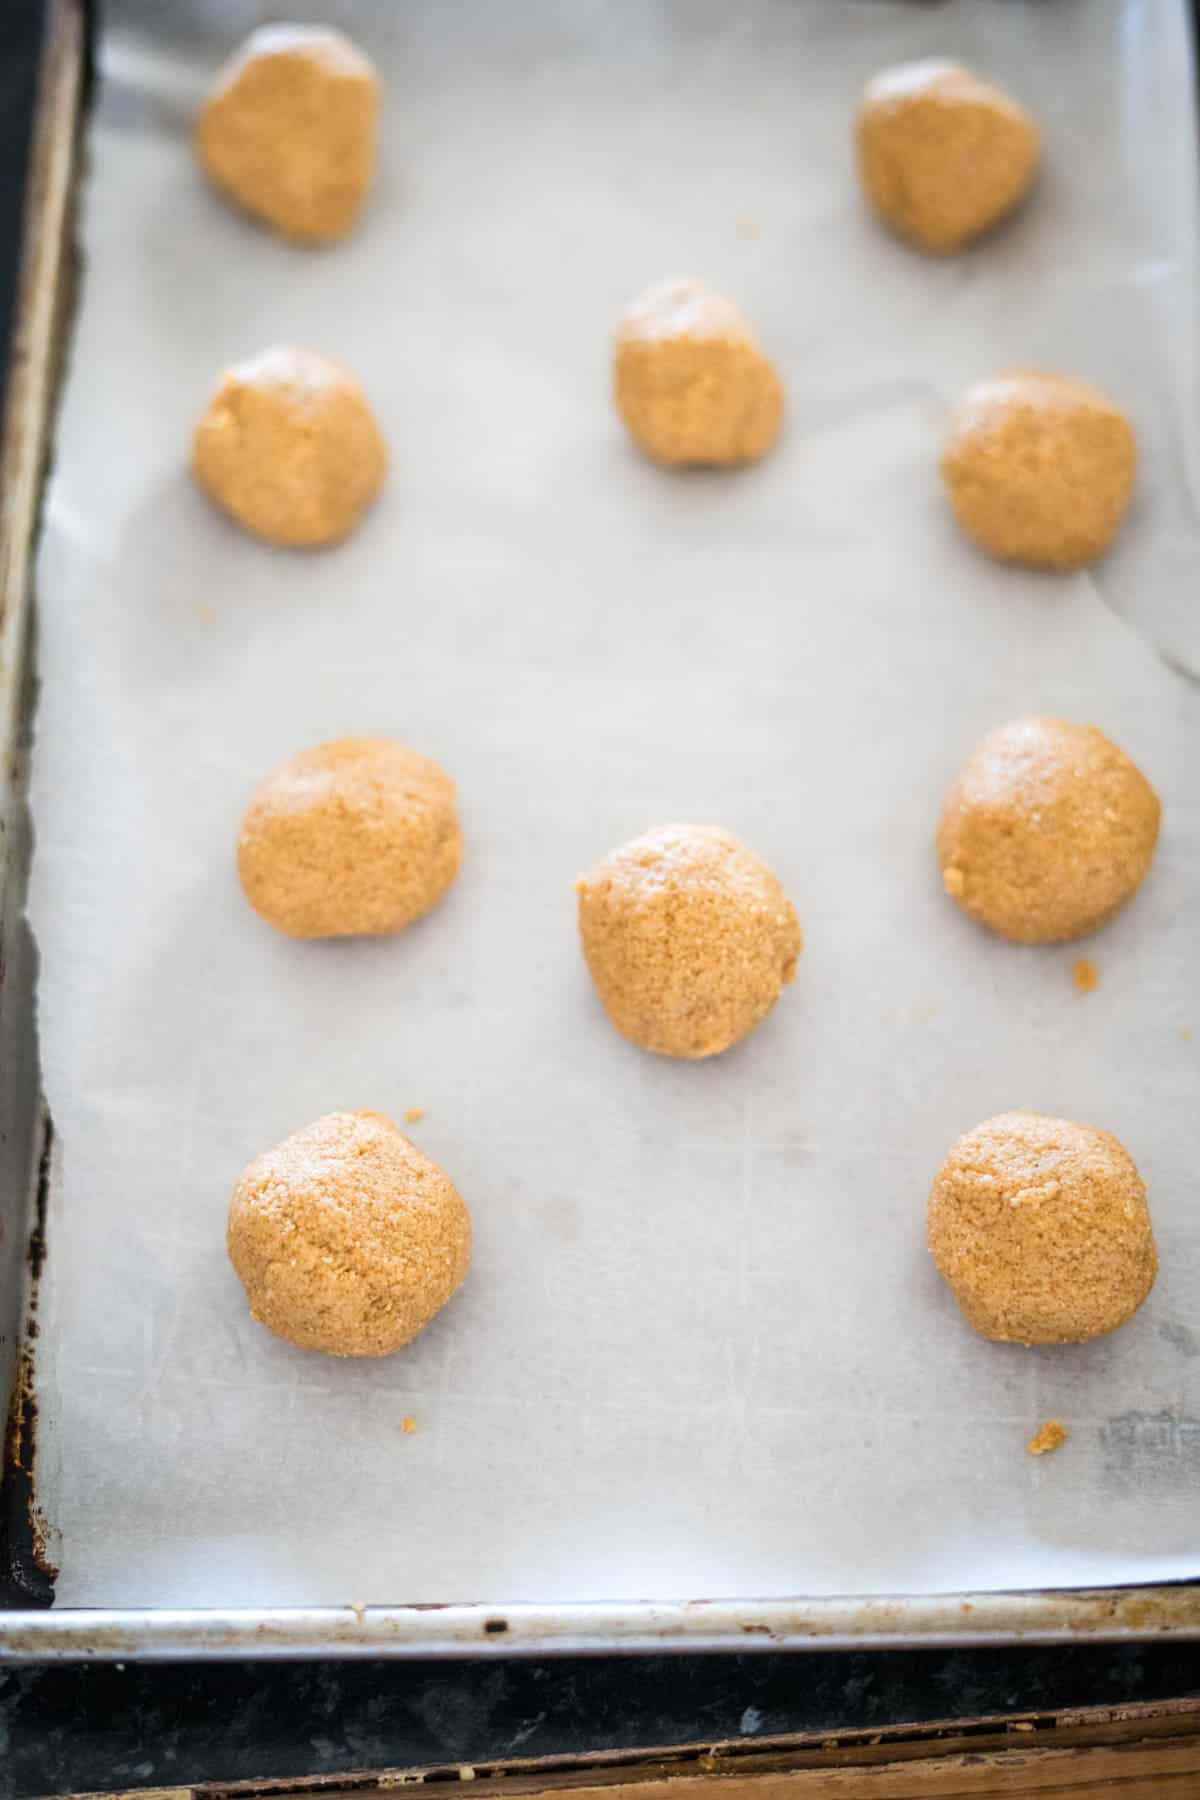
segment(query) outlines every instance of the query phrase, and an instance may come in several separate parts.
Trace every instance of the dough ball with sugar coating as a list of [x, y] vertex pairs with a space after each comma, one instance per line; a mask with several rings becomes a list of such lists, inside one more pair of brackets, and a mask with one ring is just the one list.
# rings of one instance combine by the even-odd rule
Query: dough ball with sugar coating
[[1080, 1342], [1115, 1330], [1141, 1306], [1156, 1279], [1157, 1257], [1143, 1180], [1128, 1153], [1114, 1135], [1097, 1127], [1019, 1110], [991, 1118], [956, 1140], [934, 1182], [927, 1206], [927, 1237], [934, 1260], [971, 1325], [988, 1339], [1031, 1344]]
[[445, 896], [459, 868], [462, 846], [453, 780], [431, 759], [386, 738], [339, 739], [299, 752], [267, 775], [255, 790], [242, 822], [238, 844], [238, 872], [247, 899], [260, 916], [286, 935], [301, 938], [394, 934], [429, 911]]
[[934, 58], [885, 70], [869, 83], [861, 98], [855, 123], [859, 175], [868, 200], [882, 220], [901, 237], [928, 251], [953, 251], [985, 232], [1016, 207], [1034, 181], [1040, 158], [1040, 134], [1032, 118], [1010, 95], [955, 62]]
[[256, 1159], [243, 1172], [234, 1188], [228, 1215], [227, 1248], [254, 1317], [273, 1332], [301, 1348], [352, 1358], [390, 1355], [420, 1332], [461, 1285], [471, 1257], [471, 1224], [465, 1204], [449, 1177], [385, 1118], [374, 1112], [336, 1112], [323, 1117]]
[[267, 350], [227, 370], [195, 429], [192, 453], [193, 471], [200, 486], [216, 504], [248, 531], [274, 544], [297, 548], [319, 548], [346, 538], [378, 493], [387, 474], [387, 447], [362, 391], [349, 371], [332, 359], [306, 349], [283, 347]]
[[225, 66], [196, 120], [195, 151], [208, 178], [234, 203], [288, 239], [318, 246], [343, 237], [357, 220], [374, 176], [379, 80], [369, 59], [342, 33], [325, 27], [270, 23], [255, 30]]
[[1136, 441], [1128, 418], [1096, 388], [1074, 378], [1046, 372], [1024, 371], [993, 377], [973, 385], [955, 413], [941, 460], [941, 471], [953, 512], [962, 530], [981, 548], [998, 559], [1058, 570], [1074, 569], [1094, 561], [1109, 548], [1130, 502], [1136, 471]]
[[652, 829], [613, 852], [577, 882], [579, 928], [585, 958], [609, 1019], [621, 1034], [647, 1050], [683, 1058], [703, 1058], [724, 1051], [745, 1036], [771, 1010], [783, 987], [793, 980], [802, 943], [797, 916], [774, 872], [731, 834], [714, 826], [666, 825]]
[[937, 833], [937, 854], [946, 891], [964, 911], [1010, 940], [1041, 943], [1073, 939], [1099, 927], [1133, 896], [1150, 868], [1162, 812], [1157, 794], [1130, 758], [1095, 727], [1041, 715], [1014, 721], [989, 733], [974, 750], [945, 800]]
[[783, 385], [736, 304], [694, 281], [672, 281], [651, 288], [630, 306], [618, 326], [615, 345], [614, 392], [618, 412], [640, 450], [663, 465], [732, 465], [761, 457], [777, 439], [783, 412]]

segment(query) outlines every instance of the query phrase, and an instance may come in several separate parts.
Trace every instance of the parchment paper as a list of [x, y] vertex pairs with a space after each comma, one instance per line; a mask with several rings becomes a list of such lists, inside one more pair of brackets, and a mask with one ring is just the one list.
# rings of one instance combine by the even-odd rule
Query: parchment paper
[[[259, 14], [250, 4], [178, 8], [113, 0], [84, 209], [86, 273], [41, 554], [33, 919], [41, 952], [40, 1041], [59, 1148], [40, 1361], [40, 1497], [58, 1533], [63, 1603], [177, 1604], [790, 1595], [1108, 1582], [1200, 1574], [1200, 1252], [1196, 1176], [1200, 1033], [1200, 691], [1168, 663], [1199, 669], [1194, 126], [1184, 7], [1122, 0], [896, 5], [874, 0], [712, 0], [328, 5], [378, 59], [388, 84], [379, 189], [355, 238], [322, 254], [288, 248], [225, 209], [191, 164], [187, 120], [220, 58]], [[466, 1289], [409, 1350], [374, 1364], [297, 1353], [251, 1322], [222, 1246], [228, 1190], [247, 1159], [329, 1108], [427, 1109], [414, 1135], [456, 1178], [476, 1220], [477, 1254]], [[923, 1249], [923, 1200], [950, 1140], [989, 1114], [1020, 1104], [1105, 1124], [1128, 1144], [1149, 1182], [1163, 1272], [1143, 1312], [1110, 1341], [1037, 1353], [983, 1343], [963, 1323]], [[1096, 721], [1132, 753], [1163, 793], [1166, 832], [1144, 894], [1092, 943], [1099, 990], [1072, 985], [1077, 946], [1022, 951], [973, 928], [942, 896], [930, 842], [942, 792], [983, 730], [1037, 709]], [[699, 1067], [640, 1055], [605, 1025], [576, 948], [572, 878], [606, 850], [656, 820], [722, 822], [771, 860], [797, 904], [808, 940], [796, 986], [744, 1047]], [[468, 849], [460, 882], [430, 919], [392, 942], [290, 944], [259, 923], [238, 892], [232, 852], [241, 810], [257, 777], [300, 745], [351, 732], [388, 732], [438, 757], [459, 780]], [[935, 473], [947, 408], [970, 378], [1017, 363], [1062, 367], [1099, 381], [1133, 413], [1145, 451], [1139, 499], [1119, 550], [1094, 577], [1040, 578], [991, 565], [955, 535]], [[209, 509], [185, 473], [190, 427], [222, 365], [275, 340], [312, 343], [360, 372], [395, 453], [387, 496], [343, 549], [306, 557], [258, 546]], [[967, 256], [931, 261], [888, 239], [859, 204], [846, 139], [855, 93], [877, 66], [929, 52], [961, 56], [1015, 88], [1046, 124], [1047, 175], [1020, 218]], [[791, 417], [776, 454], [742, 475], [669, 477], [635, 457], [607, 401], [610, 325], [633, 292], [670, 273], [698, 273], [741, 299], [788, 381]], [[1036, 1462], [1022, 1445], [1044, 1416], [1070, 1427], [1065, 1449]]]

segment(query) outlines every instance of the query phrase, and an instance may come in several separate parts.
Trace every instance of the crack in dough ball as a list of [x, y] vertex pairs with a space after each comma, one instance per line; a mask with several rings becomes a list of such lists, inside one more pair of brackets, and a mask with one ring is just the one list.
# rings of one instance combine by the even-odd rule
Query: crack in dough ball
[[794, 979], [803, 937], [793, 908], [772, 870], [729, 833], [714, 826], [673, 825], [656, 827], [612, 853], [577, 882], [579, 928], [585, 959], [609, 1018], [620, 1034], [648, 1050], [681, 1058], [703, 1058], [724, 1051], [745, 1036], [773, 1007], [783, 987]]
[[1128, 418], [1101, 392], [1083, 381], [1053, 373], [1026, 371], [997, 376], [973, 385], [956, 411], [941, 459], [941, 472], [953, 512], [962, 530], [982, 549], [998, 559], [1058, 570], [1075, 569], [1096, 560], [1108, 549], [1128, 508], [1135, 481], [1137, 454], [1134, 434]]
[[471, 1227], [466, 1205], [448, 1176], [385, 1118], [374, 1112], [339, 1112], [322, 1117], [253, 1161], [242, 1173], [232, 1193], [227, 1226], [227, 1251], [246, 1292], [252, 1315], [275, 1334], [300, 1347], [337, 1356], [372, 1357], [388, 1355], [413, 1338], [454, 1294], [466, 1275], [471, 1253]]
[[866, 196], [881, 219], [902, 238], [929, 251], [952, 251], [981, 235], [1014, 209], [1034, 183], [1040, 157], [1040, 134], [1031, 116], [1008, 94], [951, 61], [932, 59], [886, 70], [870, 81], [861, 98], [856, 119], [856, 144], [860, 177]]
[[1019, 1110], [990, 1119], [956, 1140], [934, 1182], [927, 1207], [927, 1235], [932, 1257], [971, 1325], [988, 1339], [1029, 1344], [1080, 1342], [1115, 1330], [1141, 1306], [1156, 1279], [1157, 1257], [1144, 1183], [1128, 1153], [1114, 1135], [1095, 1127]]
[[445, 896], [459, 869], [462, 846], [454, 783], [435, 761], [385, 738], [352, 738], [325, 743], [295, 754], [265, 777], [255, 791], [242, 821], [237, 850], [240, 881], [253, 910], [278, 930], [297, 939], [396, 933], [432, 909]]
[[736, 304], [693, 281], [675, 281], [654, 286], [633, 303], [619, 323], [615, 341], [614, 398], [620, 416], [640, 449], [653, 460], [668, 466], [736, 464], [761, 457], [776, 440], [782, 419], [783, 391], [780, 380]]
[[1161, 810], [1157, 794], [1131, 760], [1096, 728], [1053, 717], [1032, 717], [1011, 722], [989, 733], [974, 750], [944, 803], [937, 835], [937, 854], [946, 891], [966, 913], [1007, 938], [1027, 944], [1074, 939], [1101, 926], [1133, 896], [1149, 870], [1158, 836]]
[[339, 31], [318, 27], [274, 23], [257, 29], [227, 63], [197, 117], [194, 140], [199, 162], [212, 183], [234, 203], [288, 239], [316, 246], [345, 236], [357, 220], [374, 176], [379, 80], [369, 59]]
[[310, 350], [289, 347], [269, 349], [228, 369], [193, 432], [193, 472], [204, 493], [245, 529], [275, 545], [299, 548], [319, 548], [345, 539], [380, 491], [388, 469], [387, 448], [363, 393], [351, 373], [335, 361]]

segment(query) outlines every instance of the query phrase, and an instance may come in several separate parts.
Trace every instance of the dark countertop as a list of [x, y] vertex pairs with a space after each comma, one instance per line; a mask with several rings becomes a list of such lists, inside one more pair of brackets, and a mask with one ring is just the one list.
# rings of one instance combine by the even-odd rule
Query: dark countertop
[[1200, 1646], [1096, 1646], [1008, 1651], [801, 1654], [467, 1663], [220, 1664], [153, 1667], [87, 1665], [13, 1670], [0, 1674], [0, 1798], [7, 1800], [75, 1791], [288, 1777], [687, 1743], [1008, 1713], [1045, 1713], [1069, 1707], [1200, 1696]]
[[[1004, 1713], [1047, 1713], [1067, 1707], [1200, 1696], [1200, 1646], [1090, 1646], [1065, 1649], [829, 1655], [815, 1654], [463, 1663], [188, 1664], [37, 1667], [0, 1672], [0, 1800], [69, 1792], [341, 1773], [427, 1763], [459, 1763], [863, 1727]], [[8, 338], [41, 7], [0, 5], [0, 344]]]

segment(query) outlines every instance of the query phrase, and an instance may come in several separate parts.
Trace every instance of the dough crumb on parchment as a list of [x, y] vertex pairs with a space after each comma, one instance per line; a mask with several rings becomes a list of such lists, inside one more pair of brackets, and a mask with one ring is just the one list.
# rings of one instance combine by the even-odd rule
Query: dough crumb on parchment
[[1060, 1421], [1053, 1419], [1043, 1422], [1036, 1433], [1026, 1442], [1026, 1450], [1031, 1455], [1037, 1457], [1054, 1452], [1066, 1442], [1069, 1434]]

